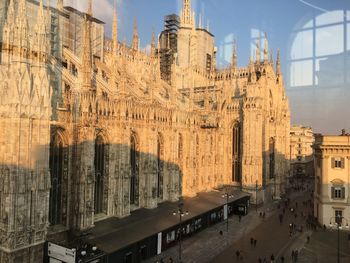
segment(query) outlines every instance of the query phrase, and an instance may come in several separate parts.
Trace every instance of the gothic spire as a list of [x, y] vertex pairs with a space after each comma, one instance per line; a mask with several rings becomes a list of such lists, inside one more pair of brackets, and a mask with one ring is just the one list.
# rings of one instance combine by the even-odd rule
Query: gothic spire
[[5, 25], [12, 26], [14, 25], [15, 14], [13, 13], [15, 13], [14, 8], [14, 0], [9, 0], [9, 4], [7, 12], [7, 18], [5, 24]]
[[91, 10], [92, 4], [92, 0], [89, 0], [89, 6], [87, 16], [85, 16], [83, 41], [81, 54], [82, 68], [82, 84], [84, 89], [88, 89], [91, 88], [92, 62], [92, 57], [91, 36], [91, 22], [88, 16], [92, 16], [92, 8]]
[[253, 56], [251, 53], [249, 60], [249, 64], [248, 68], [250, 80], [250, 82], [255, 82], [256, 80], [256, 73], [254, 64], [253, 60]]
[[37, 45], [33, 48], [36, 50], [42, 52], [46, 51], [44, 50], [43, 50], [47, 42], [46, 39], [46, 33], [47, 35], [46, 28], [46, 24], [43, 5], [43, 0], [40, 0], [39, 5], [38, 13], [37, 18], [37, 22], [35, 28], [35, 34], [34, 45]]
[[154, 31], [152, 31], [152, 35], [151, 50], [151, 56], [154, 57], [155, 55], [155, 35]]
[[236, 71], [237, 65], [237, 47], [236, 40], [234, 40], [233, 43], [233, 50], [232, 63], [232, 67], [233, 71]]
[[118, 34], [118, 30], [117, 13], [117, 0], [114, 0], [114, 6], [113, 23], [112, 34], [113, 50], [113, 54], [116, 54], [117, 48]]
[[20, 57], [23, 58], [27, 57], [28, 43], [28, 24], [27, 17], [26, 4], [26, 0], [20, 0], [18, 7], [16, 19], [15, 23], [16, 25], [14, 32], [15, 38], [16, 43], [12, 44], [17, 48], [19, 52], [16, 54]]
[[48, 0], [47, 3], [47, 13], [46, 17], [47, 21], [47, 27], [48, 33], [47, 31], [48, 35], [50, 31], [51, 18], [50, 14], [51, 2], [52, 1]]
[[134, 17], [134, 25], [133, 38], [133, 42], [132, 47], [134, 50], [138, 50], [139, 42], [139, 36], [137, 30], [137, 26], [136, 17]]
[[193, 14], [191, 8], [191, 0], [183, 0], [183, 7], [180, 16], [180, 20], [182, 25], [193, 26], [194, 21], [193, 16]]
[[276, 68], [276, 75], [280, 75], [281, 74], [280, 67], [280, 50], [278, 49], [277, 53]]
[[268, 60], [268, 44], [267, 35], [265, 32], [264, 43], [264, 63], [267, 64]]
[[57, 9], [60, 11], [64, 10], [63, 9], [63, 0], [57, 0]]
[[91, 16], [93, 15], [92, 0], [89, 0], [88, 4], [88, 8], [87, 13], [90, 17]]
[[11, 60], [11, 49], [13, 45], [14, 35], [15, 15], [14, 4], [14, 0], [9, 0], [9, 4], [7, 12], [7, 16], [3, 29], [3, 43], [1, 55], [2, 58], [1, 61], [9, 65]]

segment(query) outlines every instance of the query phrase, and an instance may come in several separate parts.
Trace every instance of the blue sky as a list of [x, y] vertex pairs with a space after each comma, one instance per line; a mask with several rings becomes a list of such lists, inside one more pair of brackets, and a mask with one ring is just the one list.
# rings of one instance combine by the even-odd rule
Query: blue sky
[[[325, 10], [333, 10], [340, 7], [349, 9], [350, 5], [350, 1], [344, 0], [259, 0], [192, 0], [193, 10], [196, 12], [198, 24], [198, 16], [200, 12], [205, 18], [205, 26], [209, 20], [210, 31], [216, 36], [216, 45], [218, 46], [221, 60], [231, 52], [231, 47], [223, 48], [223, 44], [233, 37], [237, 39], [238, 47], [238, 64], [242, 66], [246, 65], [251, 51], [252, 40], [252, 36], [257, 30], [267, 33], [269, 41], [269, 46], [275, 53], [278, 48], [281, 50], [282, 58], [288, 59], [286, 52], [291, 40], [291, 34], [296, 28], [310, 17], [320, 14]], [[133, 17], [137, 17], [138, 30], [141, 38], [141, 47], [146, 47], [151, 41], [151, 33], [153, 29], [158, 35], [163, 27], [163, 17], [168, 14], [174, 13], [178, 14], [182, 4], [182, 0], [118, 0], [119, 38], [121, 41], [126, 37], [129, 42], [131, 41], [133, 29]], [[113, 0], [94, 0], [94, 11], [96, 16], [106, 22], [106, 33], [110, 35], [113, 3]], [[64, 4], [69, 4], [84, 10], [87, 1], [79, 0], [66, 0]], [[226, 61], [222, 61], [223, 65]]]
[[[273, 50], [275, 57], [277, 49], [281, 50], [282, 69], [292, 112], [292, 123], [312, 126], [316, 132], [337, 133], [342, 128], [350, 129], [350, 119], [343, 116], [350, 116], [350, 108], [345, 98], [350, 97], [350, 60], [350, 0], [197, 0], [192, 0], [193, 9], [197, 15], [197, 24], [199, 12], [204, 16], [205, 26], [209, 20], [210, 31], [215, 35], [216, 45], [218, 49], [218, 66], [224, 66], [229, 62], [232, 49], [232, 38], [237, 39], [238, 49], [238, 66], [246, 66], [256, 38], [260, 32], [266, 32], [269, 40], [269, 48]], [[151, 33], [153, 29], [158, 35], [163, 27], [163, 16], [173, 13], [179, 13], [183, 0], [118, 0], [119, 41], [126, 37], [129, 43], [132, 37], [134, 16], [137, 17], [138, 30], [141, 38], [141, 47], [145, 48], [151, 41]], [[94, 13], [97, 17], [106, 22], [106, 34], [110, 35], [112, 17], [113, 0], [94, 0]], [[73, 5], [81, 10], [85, 10], [87, 1], [79, 0], [66, 0], [65, 4]], [[339, 68], [335, 76], [343, 81], [330, 81], [335, 77], [334, 68]], [[322, 76], [329, 76], [322, 79], [319, 71], [323, 71]], [[304, 29], [311, 25], [310, 31]]]

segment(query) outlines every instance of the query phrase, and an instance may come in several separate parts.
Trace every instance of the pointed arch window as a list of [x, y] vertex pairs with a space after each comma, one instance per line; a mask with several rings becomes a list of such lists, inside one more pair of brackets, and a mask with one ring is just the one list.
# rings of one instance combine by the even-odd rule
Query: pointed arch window
[[164, 144], [163, 137], [159, 132], [157, 140], [157, 182], [157, 197], [160, 199], [164, 198], [163, 197], [163, 161], [162, 161], [164, 153]]
[[240, 163], [241, 157], [241, 130], [240, 125], [241, 124], [237, 123], [233, 126], [232, 133], [232, 181], [235, 182], [241, 182], [241, 167]]
[[137, 205], [139, 204], [139, 159], [138, 146], [137, 141], [136, 134], [132, 133], [131, 137], [130, 148], [130, 162], [131, 168], [130, 189], [130, 204]]
[[49, 169], [50, 167], [51, 185], [49, 203], [49, 221], [51, 225], [66, 224], [66, 211], [67, 211], [66, 207], [68, 178], [67, 179], [68, 165], [67, 148], [64, 143], [62, 136], [56, 131], [55, 131], [51, 138], [50, 146]]
[[269, 143], [269, 171], [270, 179], [275, 178], [275, 140], [274, 138], [270, 138]]
[[100, 134], [96, 137], [95, 144], [95, 156], [94, 160], [95, 170], [95, 183], [94, 200], [95, 214], [103, 213], [104, 211], [104, 192], [105, 174], [105, 170], [106, 158], [105, 154], [106, 146], [103, 138]]

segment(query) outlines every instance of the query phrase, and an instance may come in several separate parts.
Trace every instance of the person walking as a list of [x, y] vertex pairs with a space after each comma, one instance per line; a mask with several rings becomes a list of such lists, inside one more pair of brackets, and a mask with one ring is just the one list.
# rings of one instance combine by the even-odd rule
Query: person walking
[[239, 260], [240, 258], [240, 251], [238, 249], [236, 252], [236, 259]]
[[254, 247], [256, 247], [257, 241], [258, 240], [254, 239]]
[[283, 254], [280, 258], [281, 259], [281, 263], [284, 263], [285, 258], [284, 258]]
[[271, 261], [269, 262], [274, 263], [275, 262], [275, 258], [273, 254], [272, 253], [270, 259]]

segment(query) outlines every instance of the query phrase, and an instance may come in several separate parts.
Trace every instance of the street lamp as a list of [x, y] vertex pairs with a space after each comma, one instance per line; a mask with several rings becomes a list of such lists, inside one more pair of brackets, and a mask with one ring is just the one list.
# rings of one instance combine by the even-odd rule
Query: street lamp
[[184, 204], [182, 203], [181, 202], [178, 206], [178, 210], [173, 211], [173, 214], [174, 216], [179, 215], [179, 224], [180, 228], [179, 239], [179, 262], [181, 263], [182, 261], [182, 257], [181, 259], [182, 253], [182, 221], [182, 217], [189, 214], [189, 213], [186, 209], [185, 213], [183, 209]]
[[228, 234], [229, 220], [229, 211], [228, 206], [229, 198], [233, 198], [233, 195], [232, 194], [228, 194], [226, 191], [222, 196], [224, 198], [226, 198], [226, 210], [227, 208], [226, 212], [227, 210], [226, 226], [226, 231]]
[[337, 225], [337, 263], [340, 263], [340, 241], [339, 234], [340, 230], [342, 227], [342, 220], [344, 219], [346, 220], [346, 224], [345, 228], [349, 229], [349, 227], [348, 220], [342, 216], [338, 215], [335, 217], [331, 217], [330, 220], [330, 226], [331, 228], [334, 224], [332, 224], [332, 219], [334, 219], [335, 223], [336, 227]]

